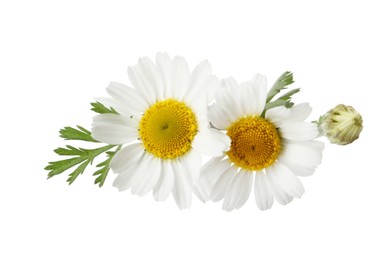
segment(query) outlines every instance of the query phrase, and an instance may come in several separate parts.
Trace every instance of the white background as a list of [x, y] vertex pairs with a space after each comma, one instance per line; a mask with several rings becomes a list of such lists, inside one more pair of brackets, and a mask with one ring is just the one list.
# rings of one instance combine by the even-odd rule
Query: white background
[[[168, 1], [4, 1], [0, 2], [1, 169], [0, 174], [0, 259], [337, 259], [390, 259], [390, 223], [391, 173], [389, 166], [390, 143], [389, 138], [390, 122], [388, 96], [390, 85], [390, 9], [385, 1]], [[112, 174], [103, 189], [93, 185], [92, 167], [68, 187], [65, 174], [46, 180], [47, 172], [43, 170], [48, 161], [60, 159], [51, 150], [66, 143], [58, 137], [58, 129], [79, 124], [89, 128], [93, 114], [89, 109], [93, 97], [104, 96], [109, 81], [128, 83], [126, 67], [136, 63], [139, 56], [154, 56], [157, 51], [167, 51], [171, 56], [183, 55], [193, 68], [200, 60], [207, 59], [212, 63], [214, 73], [220, 77], [234, 76], [240, 81], [249, 79], [257, 72], [267, 74], [270, 84], [286, 69], [294, 72], [296, 83], [303, 90], [295, 98], [296, 102], [309, 101], [314, 109], [312, 120], [339, 103], [351, 104], [363, 115], [365, 127], [360, 139], [352, 145], [344, 147], [327, 144], [322, 163], [313, 176], [302, 179], [307, 193], [287, 206], [275, 204], [271, 210], [263, 212], [257, 209], [253, 195], [242, 209], [229, 213], [221, 211], [221, 204], [203, 204], [195, 199], [191, 210], [179, 211], [171, 197], [164, 203], [156, 203], [150, 194], [141, 198], [126, 192], [120, 193], [111, 186]]]

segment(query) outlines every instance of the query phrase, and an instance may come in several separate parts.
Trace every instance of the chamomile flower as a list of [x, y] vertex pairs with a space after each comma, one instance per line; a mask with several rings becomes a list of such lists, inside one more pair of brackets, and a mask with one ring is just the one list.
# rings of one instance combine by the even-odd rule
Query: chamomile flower
[[131, 87], [116, 83], [111, 83], [107, 89], [110, 98], [102, 98], [97, 100], [115, 109], [119, 114], [103, 114], [93, 117], [92, 137], [99, 141], [110, 144], [128, 144], [119, 151], [112, 160], [110, 166], [113, 171], [118, 174], [114, 182], [114, 186], [121, 190], [131, 189], [132, 194], [144, 195], [153, 189], [154, 198], [158, 201], [163, 201], [172, 193], [179, 208], [187, 208], [191, 207], [192, 183], [198, 179], [201, 166], [201, 154], [213, 156], [220, 155], [229, 148], [230, 141], [228, 137], [217, 131], [209, 128], [209, 122], [207, 116], [207, 106], [220, 82], [215, 76], [211, 75], [211, 65], [206, 61], [202, 61], [191, 73], [185, 60], [177, 56], [172, 59], [166, 54], [158, 53], [156, 57], [156, 64], [148, 58], [140, 58], [138, 64], [128, 69], [129, 78], [131, 82]]
[[311, 109], [307, 103], [300, 104], [288, 109], [283, 106], [272, 108], [266, 111], [265, 116], [261, 116], [265, 108], [267, 93], [266, 78], [258, 74], [251, 81], [238, 84], [232, 77], [222, 81], [222, 87], [216, 92], [216, 103], [211, 106], [209, 114], [212, 125], [219, 129], [224, 130], [231, 140], [230, 150], [223, 155], [212, 159], [202, 168], [200, 180], [196, 186], [195, 192], [202, 200], [209, 199], [216, 202], [223, 199], [223, 209], [229, 211], [242, 207], [248, 199], [253, 186], [257, 205], [262, 210], [271, 209], [274, 199], [284, 205], [303, 195], [305, 189], [297, 176], [310, 176], [320, 163], [324, 146], [322, 142], [312, 140], [319, 135], [316, 124], [303, 121], [311, 114]]

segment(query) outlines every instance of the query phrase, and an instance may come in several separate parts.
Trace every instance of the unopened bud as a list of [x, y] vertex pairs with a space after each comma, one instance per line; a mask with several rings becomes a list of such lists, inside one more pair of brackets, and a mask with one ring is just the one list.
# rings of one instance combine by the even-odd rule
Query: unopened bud
[[320, 125], [320, 129], [323, 133], [330, 141], [332, 143], [341, 145], [345, 145], [349, 144], [358, 139], [361, 132], [363, 128], [363, 121], [361, 116], [353, 107], [340, 104], [334, 108], [327, 112], [321, 120]]

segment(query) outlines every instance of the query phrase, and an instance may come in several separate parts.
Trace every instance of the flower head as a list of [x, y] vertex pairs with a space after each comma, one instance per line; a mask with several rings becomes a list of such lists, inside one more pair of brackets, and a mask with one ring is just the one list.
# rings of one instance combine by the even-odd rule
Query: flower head
[[255, 197], [258, 207], [262, 210], [269, 209], [272, 205], [274, 199], [284, 205], [301, 196], [304, 192], [304, 188], [297, 176], [310, 176], [320, 163], [324, 146], [322, 142], [312, 140], [319, 135], [316, 124], [303, 121], [311, 114], [311, 108], [305, 103], [294, 106], [289, 109], [283, 106], [277, 106], [266, 111], [265, 116], [262, 116], [266, 104], [267, 94], [266, 78], [258, 74], [251, 81], [238, 84], [234, 79], [229, 78], [222, 81], [222, 87], [216, 92], [216, 103], [210, 108], [209, 115], [213, 126], [226, 132], [231, 140], [230, 150], [223, 155], [211, 160], [202, 168], [200, 181], [196, 184], [196, 194], [203, 200], [210, 199], [214, 201], [224, 199], [223, 209], [228, 211], [242, 207], [248, 199], [254, 182]]
[[201, 165], [201, 154], [216, 156], [220, 155], [229, 147], [230, 139], [219, 132], [209, 128], [209, 123], [207, 117], [207, 104], [213, 97], [214, 90], [220, 85], [220, 81], [211, 74], [210, 64], [206, 61], [201, 62], [191, 73], [186, 62], [182, 57], [170, 58], [167, 54], [157, 53], [155, 65], [149, 58], [140, 58], [137, 65], [129, 68], [128, 75], [133, 86], [129, 87], [119, 83], [111, 83], [107, 89], [110, 97], [97, 100], [113, 108], [120, 114], [104, 114], [95, 116], [93, 120], [92, 135], [96, 140], [110, 144], [130, 144], [118, 151], [112, 160], [110, 166], [114, 172], [118, 174], [113, 184], [121, 190], [131, 189], [133, 194], [144, 195], [153, 189], [154, 198], [159, 201], [166, 199], [172, 191], [175, 200], [179, 208], [188, 208], [191, 204], [192, 184], [199, 176]]
[[353, 107], [340, 104], [326, 113], [324, 117], [321, 120], [320, 128], [324, 135], [329, 139], [331, 143], [342, 145], [346, 145], [351, 143], [358, 139], [361, 132], [363, 128], [363, 121], [361, 116]]

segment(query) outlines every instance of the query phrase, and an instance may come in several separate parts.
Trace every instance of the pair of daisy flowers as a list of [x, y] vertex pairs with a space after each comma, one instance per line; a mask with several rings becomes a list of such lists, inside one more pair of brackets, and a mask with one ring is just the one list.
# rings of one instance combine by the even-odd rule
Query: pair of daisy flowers
[[[98, 98], [97, 101], [116, 110], [116, 114], [101, 114], [94, 117], [92, 127], [92, 137], [100, 142], [112, 145], [124, 145], [113, 157], [109, 166], [117, 175], [113, 184], [121, 191], [131, 189], [132, 194], [144, 195], [151, 191], [156, 201], [164, 201], [172, 193], [178, 207], [182, 209], [191, 207], [193, 193], [201, 200], [223, 201], [223, 209], [229, 211], [243, 207], [253, 188], [258, 209], [265, 210], [271, 208], [274, 200], [284, 205], [303, 195], [305, 189], [297, 176], [310, 176], [320, 163], [324, 146], [322, 142], [313, 140], [319, 136], [318, 125], [305, 121], [312, 111], [307, 103], [299, 104], [292, 107], [278, 106], [267, 109], [268, 97], [266, 77], [257, 73], [251, 81], [239, 84], [232, 78], [220, 80], [211, 73], [211, 65], [206, 61], [202, 61], [191, 72], [184, 58], [176, 56], [172, 60], [166, 53], [157, 53], [155, 64], [150, 58], [140, 58], [138, 64], [128, 69], [131, 86], [112, 82], [107, 89], [110, 98]], [[206, 164], [202, 166], [202, 155], [212, 157]]]

